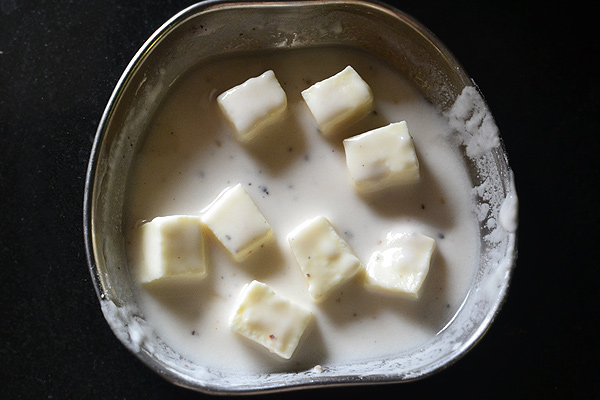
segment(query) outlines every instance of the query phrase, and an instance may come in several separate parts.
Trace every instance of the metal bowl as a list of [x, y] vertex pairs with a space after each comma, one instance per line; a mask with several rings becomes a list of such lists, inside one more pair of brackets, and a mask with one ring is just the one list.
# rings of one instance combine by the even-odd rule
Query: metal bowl
[[[137, 357], [164, 378], [178, 385], [207, 393], [232, 394], [354, 384], [403, 382], [423, 378], [452, 364], [476, 344], [490, 326], [505, 298], [516, 257], [516, 196], [513, 177], [501, 139], [491, 148], [482, 148], [480, 138], [497, 134], [493, 119], [474, 84], [458, 62], [436, 37], [414, 19], [384, 4], [361, 1], [269, 2], [238, 3], [209, 1], [196, 4], [175, 15], [152, 35], [133, 58], [118, 82], [100, 122], [89, 162], [84, 203], [84, 230], [89, 267], [102, 310], [115, 335]], [[466, 93], [477, 101], [466, 113], [481, 119], [472, 126], [459, 118], [453, 121], [480, 205], [485, 211], [479, 221], [481, 233], [481, 259], [471, 288], [457, 314], [426, 346], [381, 360], [302, 371], [257, 374], [241, 372], [230, 374], [185, 361], [161, 339], [145, 321], [133, 295], [133, 284], [128, 272], [122, 228], [122, 215], [127, 174], [135, 154], [134, 149], [161, 99], [167, 92], [171, 83], [195, 65], [218, 55], [258, 51], [309, 47], [323, 45], [341, 45], [359, 48], [387, 62], [414, 82], [430, 102], [437, 106], [452, 119], [456, 112], [453, 107], [457, 99]]]

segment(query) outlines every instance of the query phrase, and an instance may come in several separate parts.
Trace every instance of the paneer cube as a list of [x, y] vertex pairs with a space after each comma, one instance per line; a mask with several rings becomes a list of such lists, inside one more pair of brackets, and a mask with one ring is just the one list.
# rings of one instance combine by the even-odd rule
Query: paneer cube
[[370, 87], [351, 66], [347, 66], [344, 70], [331, 77], [316, 83], [302, 92], [302, 96], [315, 120], [320, 131], [326, 136], [331, 136], [363, 118], [372, 109], [373, 95]]
[[199, 216], [176, 215], [170, 216], [157, 217], [141, 225], [141, 262], [139, 272], [139, 276], [142, 283], [147, 284], [181, 283], [201, 279], [206, 275], [207, 271], [205, 252], [205, 243], [201, 221]]
[[376, 191], [391, 186], [417, 182], [420, 178], [419, 165], [412, 137], [409, 132], [406, 120], [384, 126], [344, 140], [343, 143], [346, 155], [346, 162], [350, 176], [357, 191], [364, 193]]
[[301, 224], [290, 233], [287, 238], [292, 251], [308, 285], [308, 290], [313, 300], [319, 302], [325, 300], [331, 292], [356, 275], [362, 267], [361, 262], [348, 245], [337, 233], [327, 218], [323, 216], [317, 216]]
[[290, 359], [298, 345], [313, 316], [311, 311], [287, 298], [276, 293], [267, 285], [255, 280], [245, 286], [240, 296], [238, 304], [230, 320], [230, 326], [231, 330], [263, 346], [271, 352], [285, 359]]
[[435, 240], [419, 232], [389, 232], [382, 244], [382, 248], [372, 254], [367, 264], [364, 284], [367, 288], [385, 292], [400, 294], [412, 299], [418, 299], [420, 289], [427, 276], [436, 246]]
[[232, 255], [236, 261], [243, 261], [255, 250], [265, 244], [272, 236], [273, 232], [271, 227], [252, 199], [240, 183], [225, 190], [217, 197], [213, 203], [202, 212], [202, 220], [215, 236]]
[[274, 122], [283, 115], [287, 107], [287, 96], [277, 79], [273, 71], [269, 70], [257, 77], [251, 78], [245, 82], [226, 91], [218, 96], [217, 101], [222, 111], [235, 130], [237, 139], [243, 142], [249, 141], [258, 135], [265, 127]]

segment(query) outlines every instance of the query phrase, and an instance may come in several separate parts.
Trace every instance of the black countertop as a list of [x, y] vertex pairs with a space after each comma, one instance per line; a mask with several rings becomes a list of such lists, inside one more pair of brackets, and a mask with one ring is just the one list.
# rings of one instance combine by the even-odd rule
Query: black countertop
[[[504, 139], [515, 175], [520, 202], [519, 257], [506, 303], [488, 333], [471, 352], [449, 368], [421, 381], [392, 385], [322, 389], [274, 395], [280, 397], [346, 395], [432, 398], [449, 393], [460, 397], [507, 398], [599, 398], [599, 346], [594, 323], [599, 319], [599, 247], [594, 230], [599, 227], [598, 196], [593, 194], [599, 183], [598, 154], [599, 70], [591, 58], [597, 50], [597, 37], [590, 34], [594, 18], [591, 9], [572, 3], [493, 2], [406, 0], [396, 6], [424, 24], [447, 45], [484, 93]], [[86, 263], [82, 222], [84, 181], [90, 149], [103, 109], [120, 75], [139, 47], [167, 19], [193, 2], [181, 0], [149, 1], [0, 0], [0, 282], [2, 289], [0, 315], [0, 394], [6, 399], [148, 399], [209, 397], [169, 384], [137, 360], [118, 341], [103, 318]]]

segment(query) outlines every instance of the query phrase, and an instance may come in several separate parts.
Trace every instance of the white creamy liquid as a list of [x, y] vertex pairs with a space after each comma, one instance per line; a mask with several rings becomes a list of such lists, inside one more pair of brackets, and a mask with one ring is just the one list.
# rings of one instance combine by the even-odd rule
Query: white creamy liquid
[[[272, 227], [276, 238], [245, 261], [237, 264], [215, 238], [208, 235], [209, 274], [199, 285], [176, 291], [179, 296], [164, 298], [150, 293], [140, 286], [137, 295], [145, 318], [168, 344], [186, 358], [213, 368], [265, 372], [304, 370], [312, 367], [379, 359], [423, 345], [449, 323], [468, 293], [479, 251], [478, 225], [473, 212], [472, 187], [459, 152], [446, 139], [449, 128], [445, 119], [402, 76], [372, 57], [351, 50], [330, 48], [288, 51], [214, 61], [201, 65], [175, 83], [153, 120], [138, 153], [128, 187], [124, 226], [128, 241], [131, 272], [135, 277], [138, 222], [171, 214], [198, 214], [225, 188], [241, 182]], [[300, 223], [319, 214], [327, 217], [365, 265], [383, 235], [395, 228], [417, 229], [436, 240], [437, 250], [419, 299], [415, 301], [365, 290], [361, 273], [322, 303], [312, 303], [307, 286], [285, 238]], [[342, 138], [406, 119], [420, 162], [421, 177], [419, 183], [364, 197], [355, 192], [347, 171]], [[265, 283], [281, 294], [310, 308], [316, 317], [291, 359], [285, 361], [230, 331], [228, 323], [240, 290], [254, 278]], [[342, 70], [346, 65], [352, 65], [373, 90], [375, 110], [343, 136], [326, 139], [320, 133], [299, 93], [309, 86]], [[217, 95], [272, 68], [289, 98], [286, 118], [249, 144], [239, 144], [217, 105]]]

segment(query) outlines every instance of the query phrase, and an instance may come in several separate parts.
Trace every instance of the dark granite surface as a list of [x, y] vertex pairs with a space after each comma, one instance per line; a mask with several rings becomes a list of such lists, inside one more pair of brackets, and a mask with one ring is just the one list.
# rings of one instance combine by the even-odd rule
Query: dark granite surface
[[[516, 177], [520, 203], [519, 258], [506, 303], [490, 330], [471, 352], [448, 369], [419, 382], [392, 385], [327, 389], [272, 395], [283, 398], [356, 394], [369, 397], [428, 398], [452, 394], [462, 398], [599, 398], [599, 348], [595, 323], [599, 318], [599, 246], [595, 234], [600, 222], [597, 205], [599, 124], [598, 69], [591, 57], [597, 49], [597, 36], [588, 35], [595, 21], [592, 11], [576, 2], [549, 3], [406, 0], [396, 6], [422, 22], [449, 47], [484, 93], [503, 136]], [[209, 397], [172, 385], [144, 366], [121, 345], [102, 316], [86, 263], [83, 238], [82, 207], [85, 176], [90, 149], [100, 117], [117, 80], [135, 52], [162, 23], [192, 2], [179, 0], [154, 1], [0, 0], [0, 284], [2, 289], [0, 319], [0, 394], [5, 399], [148, 399]]]

